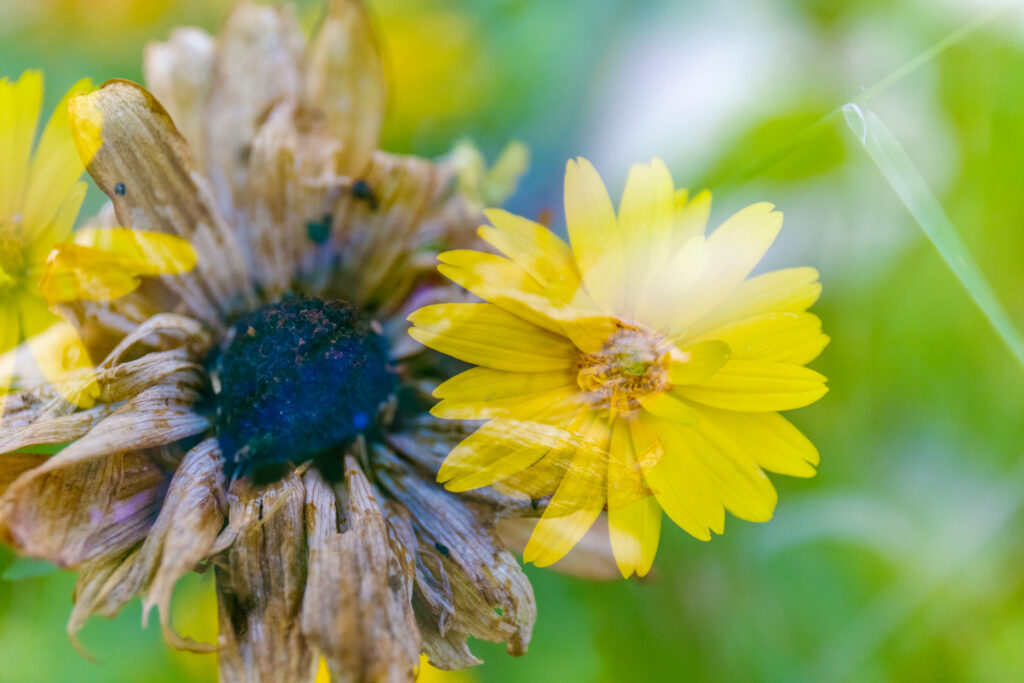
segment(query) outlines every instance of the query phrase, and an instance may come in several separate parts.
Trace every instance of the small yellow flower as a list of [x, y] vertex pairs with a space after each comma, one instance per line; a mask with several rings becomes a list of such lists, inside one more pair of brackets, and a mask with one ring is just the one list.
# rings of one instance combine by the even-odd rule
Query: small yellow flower
[[771, 519], [778, 496], [763, 470], [804, 477], [813, 476], [818, 459], [816, 448], [778, 412], [808, 405], [826, 394], [825, 377], [803, 366], [818, 356], [828, 341], [817, 317], [805, 311], [821, 293], [815, 268], [794, 268], [748, 277], [779, 233], [783, 216], [768, 202], [748, 206], [706, 236], [711, 194], [678, 191], [661, 160], [632, 168], [617, 215], [595, 167], [583, 159], [567, 163], [565, 206], [570, 245], [539, 224], [497, 209], [486, 213], [493, 226], [480, 227], [479, 235], [505, 256], [464, 250], [441, 253], [439, 272], [488, 302], [429, 305], [410, 316], [412, 336], [427, 346], [477, 366], [439, 385], [433, 415], [451, 419], [488, 420], [450, 453], [437, 476], [453, 492], [489, 486], [549, 501], [524, 553], [525, 560], [546, 567], [566, 555], [606, 508], [612, 548], [623, 577], [649, 572], [659, 541], [662, 511], [687, 532], [704, 541], [724, 530], [724, 510], [751, 522]]
[[91, 380], [91, 359], [76, 332], [49, 309], [51, 305], [80, 299], [107, 300], [124, 295], [138, 286], [138, 277], [190, 270], [195, 260], [193, 249], [183, 240], [122, 229], [96, 229], [79, 231], [71, 244], [72, 231], [88, 186], [79, 180], [84, 169], [69, 127], [66, 108], [70, 98], [92, 88], [87, 79], [72, 86], [51, 116], [33, 150], [43, 94], [42, 74], [27, 70], [15, 83], [0, 78], [0, 413], [2, 417], [5, 397], [15, 375], [32, 375], [18, 364], [15, 348], [25, 340], [43, 378], [55, 383], [67, 399], [87, 408], [95, 397], [96, 386]]

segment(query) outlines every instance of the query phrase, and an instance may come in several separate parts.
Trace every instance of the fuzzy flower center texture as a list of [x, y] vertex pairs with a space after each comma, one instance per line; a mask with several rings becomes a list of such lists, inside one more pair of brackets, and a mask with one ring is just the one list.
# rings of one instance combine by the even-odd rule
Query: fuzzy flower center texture
[[636, 411], [640, 406], [638, 399], [644, 396], [666, 390], [670, 387], [669, 377], [671, 344], [662, 336], [638, 326], [624, 324], [605, 343], [599, 351], [592, 353], [582, 353], [577, 363], [577, 381], [581, 389], [594, 397], [599, 406], [621, 414], [626, 414]]

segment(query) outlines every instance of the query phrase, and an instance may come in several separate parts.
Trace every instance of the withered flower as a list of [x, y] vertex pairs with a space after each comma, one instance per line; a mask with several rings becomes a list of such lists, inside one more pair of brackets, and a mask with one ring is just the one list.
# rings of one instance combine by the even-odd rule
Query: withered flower
[[[93, 408], [79, 409], [45, 385], [10, 396], [0, 437], [0, 538], [22, 553], [80, 572], [68, 631], [73, 637], [90, 615], [114, 616], [134, 596], [142, 596], [146, 613], [156, 606], [167, 639], [177, 647], [218, 652], [223, 680], [310, 681], [322, 656], [336, 680], [405, 680], [414, 677], [421, 651], [439, 668], [461, 668], [478, 662], [465, 644], [468, 636], [505, 643], [513, 655], [526, 651], [535, 614], [532, 590], [517, 562], [494, 534], [497, 519], [537, 514], [530, 503], [492, 493], [453, 495], [433, 483], [440, 461], [465, 434], [427, 415], [429, 391], [445, 373], [405, 332], [409, 312], [443, 297], [433, 271], [438, 250], [472, 243], [481, 208], [458, 193], [451, 164], [376, 151], [385, 98], [383, 67], [363, 8], [356, 0], [332, 0], [314, 38], [307, 44], [291, 10], [241, 2], [216, 38], [198, 29], [180, 29], [145, 53], [148, 88], [116, 80], [68, 105], [76, 142], [94, 180], [112, 201], [94, 223], [165, 232], [188, 239], [200, 257], [193, 272], [148, 280], [138, 291], [109, 303], [75, 301], [62, 308], [98, 361], [99, 400]], [[218, 644], [199, 644], [176, 634], [168, 619], [172, 588], [186, 572], [211, 568], [215, 572], [221, 637]], [[41, 444], [69, 444], [52, 457], [30, 452]]]

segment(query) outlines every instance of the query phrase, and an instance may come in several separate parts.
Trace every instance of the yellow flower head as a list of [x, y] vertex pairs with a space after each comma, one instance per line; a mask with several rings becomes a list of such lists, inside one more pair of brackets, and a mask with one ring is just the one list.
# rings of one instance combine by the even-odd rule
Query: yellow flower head
[[412, 313], [410, 334], [427, 346], [477, 366], [438, 386], [433, 414], [443, 418], [488, 420], [449, 454], [437, 477], [453, 492], [491, 485], [548, 502], [525, 551], [525, 559], [545, 567], [564, 557], [606, 509], [613, 552], [623, 577], [649, 572], [659, 541], [662, 509], [681, 528], [703, 541], [724, 530], [724, 511], [754, 522], [771, 518], [778, 496], [763, 471], [813, 477], [819, 456], [813, 445], [778, 412], [808, 405], [826, 394], [825, 377], [805, 367], [828, 343], [817, 317], [805, 311], [821, 293], [815, 268], [794, 268], [748, 277], [779, 233], [783, 216], [768, 202], [748, 206], [707, 236], [710, 194], [678, 190], [660, 159], [631, 169], [617, 215], [602, 181], [589, 161], [569, 161], [564, 188], [569, 245], [542, 225], [497, 209], [486, 213], [493, 226], [480, 227], [479, 235], [505, 256], [466, 250], [441, 253], [441, 273], [488, 302], [432, 305]]
[[43, 80], [40, 72], [27, 71], [15, 82], [0, 78], [0, 417], [6, 394], [15, 376], [34, 375], [20, 364], [15, 348], [26, 339], [39, 373], [47, 380], [54, 382], [67, 399], [88, 408], [97, 390], [91, 379], [91, 360], [76, 332], [51, 312], [50, 305], [82, 299], [110, 300], [135, 289], [139, 276], [185, 271], [194, 263], [194, 251], [185, 241], [140, 232], [112, 229], [79, 231], [71, 244], [73, 228], [86, 192], [86, 184], [79, 180], [84, 168], [70, 130], [67, 113], [68, 100], [92, 88], [88, 79], [74, 85], [54, 111], [34, 146], [43, 95]]

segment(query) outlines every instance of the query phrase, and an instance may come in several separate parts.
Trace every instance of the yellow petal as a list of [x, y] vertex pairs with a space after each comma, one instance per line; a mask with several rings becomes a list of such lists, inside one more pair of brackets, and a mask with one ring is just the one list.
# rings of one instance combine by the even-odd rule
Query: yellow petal
[[0, 305], [0, 427], [2, 427], [5, 408], [9, 390], [15, 369], [16, 353], [11, 351], [17, 346], [20, 336], [19, 321], [17, 307], [8, 305], [5, 300], [4, 305]]
[[617, 328], [615, 319], [584, 309], [579, 309], [559, 299], [548, 296], [542, 289], [540, 284], [512, 261], [493, 254], [468, 250], [454, 250], [439, 254], [438, 272], [476, 295], [539, 327], [570, 338], [583, 351], [596, 352]]
[[480, 237], [511, 259], [539, 283], [546, 295], [570, 303], [580, 290], [580, 278], [571, 249], [565, 242], [545, 226], [499, 209], [490, 209], [484, 213], [494, 227], [483, 226], [478, 230]]
[[749, 455], [729, 435], [719, 430], [713, 424], [701, 423], [699, 429], [685, 425], [678, 427], [681, 436], [704, 465], [725, 508], [741, 519], [758, 522], [766, 521], [771, 518], [777, 501], [777, 493], [768, 478]]
[[620, 419], [613, 423], [609, 456], [608, 487], [608, 509], [609, 535], [614, 557], [624, 579], [635, 573], [644, 577], [650, 570], [659, 543], [661, 522], [661, 511], [657, 501], [643, 482], [643, 475], [635, 456], [628, 423]]
[[[575, 416], [580, 415], [580, 403], [570, 396], [552, 397], [539, 394], [493, 418], [455, 447], [442, 464], [436, 479], [451, 491], [465, 491], [489, 485], [530, 468], [541, 459], [553, 454], [571, 453], [577, 442]], [[545, 477], [543, 482], [527, 477], [522, 483], [526, 491], [543, 490], [545, 495], [553, 492], [564, 472], [550, 472], [545, 467], [543, 471], [533, 473]]]
[[52, 325], [44, 332], [30, 337], [27, 341], [28, 348], [42, 375], [65, 399], [83, 409], [93, 408], [100, 395], [100, 387], [94, 372], [92, 360], [77, 330], [70, 324], [62, 320]]
[[647, 278], [659, 271], [666, 262], [672, 250], [675, 206], [675, 190], [669, 171], [660, 159], [655, 159], [649, 164], [635, 164], [629, 173], [623, 193], [618, 216], [619, 240], [624, 250], [624, 266], [626, 270], [623, 292], [625, 311], [633, 312]]
[[576, 363], [578, 352], [565, 338], [551, 333], [523, 320], [492, 304], [466, 304], [441, 304], [424, 307], [410, 315], [408, 319], [415, 326], [408, 331], [411, 336], [431, 348], [469, 363], [499, 370], [526, 372], [546, 372], [568, 369]]
[[622, 245], [620, 241], [616, 215], [607, 191], [597, 171], [588, 160], [580, 158], [568, 162], [566, 171], [564, 196], [567, 227], [570, 241], [579, 272], [589, 294], [600, 305], [610, 312], [620, 312], [625, 280]]
[[583, 443], [577, 448], [569, 469], [550, 501], [524, 550], [524, 560], [542, 568], [553, 564], [566, 555], [582, 538], [600, 514], [606, 502], [605, 483], [610, 430], [603, 418], [595, 418], [585, 429]]
[[579, 391], [575, 372], [529, 373], [506, 372], [483, 367], [478, 367], [466, 371], [446, 381], [435, 389], [434, 396], [443, 400], [430, 410], [433, 416], [449, 419], [486, 419], [504, 414], [508, 409], [541, 394], [556, 396]]
[[[78, 181], [84, 169], [76, 149], [68, 122], [67, 103], [72, 96], [88, 91], [93, 87], [87, 78], [72, 86], [57, 106], [43, 131], [28, 172], [28, 180], [24, 204], [23, 223], [28, 233], [50, 246], [67, 238], [73, 225], [65, 220], [55, 221], [65, 202], [76, 195], [76, 188], [82, 186]], [[77, 200], [75, 208], [76, 215], [81, 200]]]
[[701, 272], [688, 291], [679, 293], [679, 308], [669, 326], [671, 337], [683, 333], [695, 323], [718, 307], [721, 303], [750, 273], [762, 258], [776, 237], [782, 225], [782, 214], [774, 210], [774, 205], [763, 202], [746, 207], [732, 216], [708, 237], [706, 243], [707, 256]]
[[688, 200], [684, 189], [681, 195], [677, 193], [677, 199], [675, 215], [675, 225], [673, 233], [673, 249], [678, 249], [691, 240], [705, 235], [711, 207], [712, 197], [710, 191], [704, 190]]
[[731, 356], [732, 351], [729, 345], [722, 341], [716, 339], [697, 343], [672, 353], [672, 362], [669, 373], [672, 384], [677, 386], [703, 382], [724, 366]]
[[761, 314], [777, 312], [803, 312], [816, 301], [821, 292], [821, 285], [818, 281], [818, 271], [811, 267], [799, 267], [765, 273], [743, 282], [712, 312], [687, 331], [688, 336], [693, 338], [719, 326]]
[[645, 411], [655, 416], [676, 422], [692, 424], [697, 424], [697, 415], [689, 405], [667, 392], [661, 391], [638, 397], [638, 401]]
[[55, 246], [69, 237], [71, 233], [86, 195], [88, 186], [83, 182], [77, 182], [67, 194], [47, 227], [39, 232], [29, 246], [26, 255], [29, 263], [37, 265], [45, 263], [47, 256]]
[[801, 366], [763, 361], [731, 360], [708, 380], [699, 384], [674, 387], [673, 392], [684, 398], [725, 410], [759, 412], [772, 412], [803, 407], [821, 398], [828, 390], [825, 384], [826, 378], [817, 372]]
[[186, 273], [196, 266], [197, 255], [191, 244], [180, 238], [163, 233], [150, 232], [120, 228], [88, 228], [77, 231], [74, 237], [75, 244], [91, 248], [119, 258], [138, 274], [148, 276], [169, 275]]
[[645, 472], [645, 478], [659, 504], [672, 521], [699, 540], [710, 540], [712, 530], [720, 534], [724, 529], [724, 508], [702, 463], [696, 458], [689, 445], [676, 427], [675, 423], [641, 413], [629, 423], [636, 453], [644, 452], [655, 444], [662, 450], [657, 465]]
[[727, 435], [762, 468], [777, 473], [801, 477], [810, 477], [816, 474], [815, 466], [819, 463], [819, 454], [812, 442], [787, 420], [777, 413], [742, 413], [718, 410], [701, 405], [698, 410], [702, 424]]
[[19, 215], [22, 209], [28, 168], [42, 101], [43, 89], [42, 74], [37, 71], [27, 71], [15, 82], [10, 82], [5, 78], [0, 81], [0, 175], [0, 217], [9, 217]]
[[740, 360], [760, 360], [804, 365], [818, 356], [830, 339], [821, 332], [821, 321], [817, 316], [804, 312], [782, 312], [764, 314], [719, 327], [704, 334], [701, 338], [719, 340], [726, 343], [732, 350], [732, 358]]

